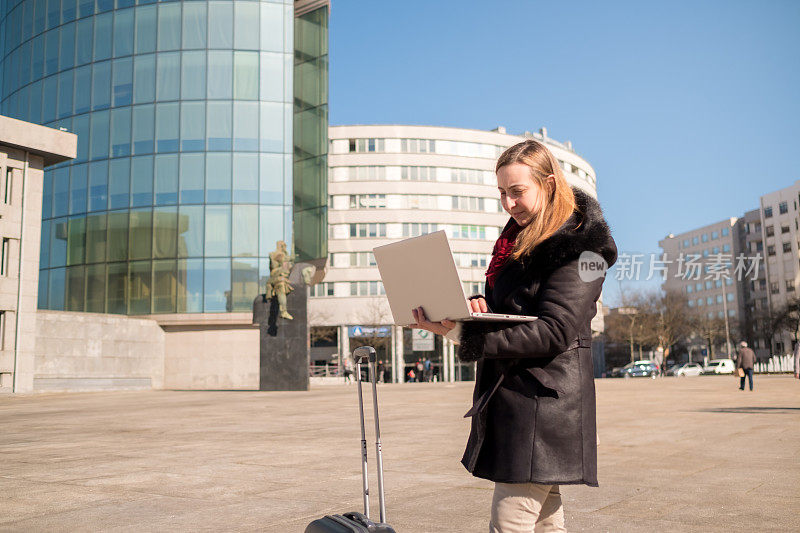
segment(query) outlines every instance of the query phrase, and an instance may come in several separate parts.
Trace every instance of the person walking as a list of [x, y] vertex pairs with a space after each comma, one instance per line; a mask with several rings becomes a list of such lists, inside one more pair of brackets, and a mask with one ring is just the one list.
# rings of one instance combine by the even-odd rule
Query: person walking
[[794, 376], [796, 379], [800, 379], [800, 340], [795, 345], [793, 354], [794, 358]]
[[[461, 361], [477, 361], [473, 406], [465, 415], [471, 418], [471, 431], [461, 462], [472, 475], [495, 482], [488, 529], [495, 533], [566, 531], [560, 485], [571, 484], [597, 485], [597, 446], [595, 394], [591, 348], [591, 320], [595, 315], [607, 268], [616, 262], [617, 248], [597, 200], [590, 194], [567, 183], [558, 161], [543, 143], [529, 139], [506, 150], [497, 161], [496, 172], [502, 206], [511, 217], [496, 242], [486, 277], [486, 294], [468, 298], [473, 311], [538, 316], [538, 320], [522, 323], [469, 321], [457, 324], [449, 320], [430, 322], [421, 307], [413, 310], [416, 327], [447, 336], [459, 343], [458, 354]], [[588, 266], [604, 265], [600, 272]]]
[[741, 368], [743, 372], [740, 376], [740, 390], [745, 390], [745, 378], [749, 378], [749, 390], [753, 392], [753, 375], [755, 360], [755, 354], [753, 350], [748, 347], [747, 342], [743, 341], [739, 344], [740, 348], [738, 354], [736, 367]]

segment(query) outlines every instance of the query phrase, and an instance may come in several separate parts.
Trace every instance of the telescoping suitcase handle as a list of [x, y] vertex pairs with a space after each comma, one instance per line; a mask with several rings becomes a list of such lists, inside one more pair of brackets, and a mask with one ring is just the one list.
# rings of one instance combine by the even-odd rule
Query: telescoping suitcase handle
[[369, 495], [367, 461], [367, 449], [361, 379], [361, 363], [367, 360], [370, 380], [372, 384], [372, 390], [375, 426], [376, 448], [376, 457], [378, 469], [378, 482], [380, 522], [385, 524], [385, 502], [382, 455], [378, 410], [377, 391], [377, 374], [376, 363], [377, 357], [375, 349], [370, 346], [365, 346], [355, 349], [353, 354], [356, 365], [356, 379], [358, 391], [359, 408], [361, 431], [362, 475], [364, 504], [366, 517], [369, 518]]

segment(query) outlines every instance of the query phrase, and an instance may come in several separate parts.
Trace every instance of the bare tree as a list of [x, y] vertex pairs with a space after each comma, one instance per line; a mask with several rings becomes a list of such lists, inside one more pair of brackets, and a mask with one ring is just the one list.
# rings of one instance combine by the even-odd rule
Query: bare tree
[[367, 344], [376, 348], [384, 348], [388, 349], [391, 341], [391, 334], [387, 335], [381, 335], [381, 328], [387, 327], [391, 328], [393, 320], [389, 311], [388, 300], [384, 297], [371, 297], [366, 299], [358, 315], [358, 319], [360, 323], [368, 328], [362, 338]]
[[774, 321], [775, 331], [785, 330], [789, 332], [794, 342], [798, 342], [798, 329], [800, 329], [800, 298], [793, 298], [788, 301], [776, 311]]
[[645, 323], [653, 337], [664, 350], [665, 356], [670, 353], [673, 346], [679, 341], [687, 337], [691, 331], [691, 325], [688, 315], [688, 300], [683, 293], [676, 291], [668, 291], [664, 293], [654, 293], [649, 296], [644, 303], [644, 313]]

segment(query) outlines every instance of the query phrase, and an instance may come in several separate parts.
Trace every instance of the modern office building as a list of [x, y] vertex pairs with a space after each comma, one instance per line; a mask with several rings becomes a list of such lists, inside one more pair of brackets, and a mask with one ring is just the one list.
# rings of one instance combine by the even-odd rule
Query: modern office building
[[[78, 134], [77, 158], [50, 167], [44, 174], [41, 253], [38, 299], [39, 309], [153, 316], [167, 333], [166, 386], [191, 387], [198, 383], [239, 386], [205, 379], [209, 375], [225, 376], [227, 364], [253, 366], [252, 354], [243, 355], [248, 362], [213, 364], [219, 353], [240, 352], [252, 342], [251, 308], [269, 273], [268, 255], [281, 239], [292, 245], [299, 258], [323, 266], [326, 257], [327, 57], [328, 1], [191, 1], [75, 0], [71, 1], [7, 0], [2, 11], [1, 114]], [[257, 356], [254, 371], [245, 374], [257, 383]]]
[[[320, 363], [367, 343], [377, 345], [394, 381], [398, 381], [416, 359], [429, 358], [437, 369], [441, 380], [472, 379], [472, 365], [455, 365], [453, 343], [440, 337], [432, 340], [410, 330], [394, 326], [372, 252], [374, 247], [404, 238], [441, 230], [447, 232], [466, 294], [481, 293], [492, 247], [508, 217], [500, 205], [494, 169], [497, 158], [506, 148], [527, 138], [543, 141], [559, 160], [569, 182], [596, 196], [596, 175], [590, 164], [573, 150], [570, 143], [562, 143], [547, 137], [545, 129], [533, 134], [510, 135], [502, 128], [486, 131], [427, 126], [393, 125], [355, 125], [330, 127], [329, 173], [329, 267], [323, 283], [311, 288], [309, 319], [312, 327], [312, 359]], [[592, 326], [602, 331], [602, 312]]]

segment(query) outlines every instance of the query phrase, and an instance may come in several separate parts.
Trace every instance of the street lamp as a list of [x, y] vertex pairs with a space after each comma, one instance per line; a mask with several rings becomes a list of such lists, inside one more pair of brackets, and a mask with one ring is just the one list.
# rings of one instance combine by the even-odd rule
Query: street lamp
[[728, 358], [731, 358], [731, 348], [730, 339], [728, 318], [727, 303], [726, 291], [725, 290], [726, 282], [726, 278], [722, 280], [723, 307], [725, 325], [726, 341], [727, 352]]

